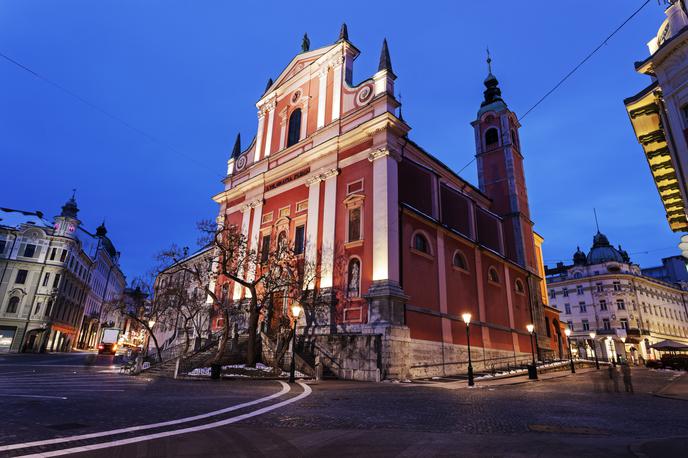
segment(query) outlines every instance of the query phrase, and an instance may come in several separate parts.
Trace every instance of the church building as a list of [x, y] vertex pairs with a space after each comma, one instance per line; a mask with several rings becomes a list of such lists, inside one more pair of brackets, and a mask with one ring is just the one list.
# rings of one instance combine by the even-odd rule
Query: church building
[[[532, 229], [517, 118], [504, 101], [496, 77], [490, 71], [484, 82], [486, 89], [473, 122], [479, 183], [476, 188], [411, 139], [409, 126], [401, 116], [394, 88], [396, 79], [387, 42], [383, 42], [376, 74], [354, 83], [354, 62], [360, 52], [349, 40], [347, 28], [343, 24], [337, 42], [311, 51], [308, 41], [258, 100], [257, 135], [245, 149], [238, 140], [228, 162], [225, 190], [213, 197], [220, 207], [218, 222], [239, 227], [255, 251], [286, 236], [308, 264], [319, 265], [318, 288], [344, 291], [345, 300], [335, 300], [330, 316], [315, 328], [317, 348], [329, 356], [322, 362], [341, 378], [367, 380], [432, 376], [467, 372], [467, 333], [462, 314], [471, 313], [470, 332], [473, 364], [476, 368], [505, 366], [530, 361], [532, 348], [526, 324], [535, 323], [535, 350], [540, 358], [556, 356], [550, 327], [558, 318], [558, 311], [548, 307], [540, 238]], [[232, 300], [241, 300], [244, 291], [228, 282]], [[229, 281], [218, 278], [218, 289]]]

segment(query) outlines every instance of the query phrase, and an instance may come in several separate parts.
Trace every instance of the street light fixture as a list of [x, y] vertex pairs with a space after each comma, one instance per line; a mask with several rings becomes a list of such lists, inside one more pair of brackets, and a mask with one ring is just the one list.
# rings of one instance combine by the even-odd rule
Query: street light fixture
[[538, 379], [536, 362], [535, 359], [535, 349], [533, 340], [534, 338], [534, 332], [535, 326], [532, 324], [527, 324], [526, 328], [530, 335], [531, 348], [532, 354], [532, 369], [529, 369], [528, 374], [529, 372], [529, 379]]
[[294, 318], [293, 332], [292, 339], [292, 355], [290, 367], [289, 383], [295, 383], [295, 358], [296, 336], [296, 328], [299, 317], [303, 309], [300, 304], [295, 302], [291, 307], [291, 311]]
[[600, 369], [599, 362], [597, 355], [596, 346], [595, 342], [596, 334], [595, 332], [590, 332], [589, 335], [592, 341], [592, 347], [595, 360], [596, 369], [598, 370]]
[[472, 363], [471, 355], [470, 338], [470, 334], [469, 327], [472, 315], [469, 312], [462, 314], [462, 318], [466, 325], [467, 344], [468, 350], [468, 386], [474, 386], [474, 377]]
[[572, 357], [571, 344], [570, 339], [571, 333], [571, 329], [567, 327], [564, 331], [567, 339], [568, 348], [569, 356], [570, 361], [571, 373], [575, 373], [575, 366]]

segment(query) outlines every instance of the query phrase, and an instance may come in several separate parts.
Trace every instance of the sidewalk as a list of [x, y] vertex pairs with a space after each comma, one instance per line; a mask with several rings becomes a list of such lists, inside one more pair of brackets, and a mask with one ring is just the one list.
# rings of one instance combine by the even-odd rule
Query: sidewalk
[[685, 372], [677, 372], [677, 373], [666, 386], [657, 392], [654, 396], [688, 401], [688, 377], [686, 377]]

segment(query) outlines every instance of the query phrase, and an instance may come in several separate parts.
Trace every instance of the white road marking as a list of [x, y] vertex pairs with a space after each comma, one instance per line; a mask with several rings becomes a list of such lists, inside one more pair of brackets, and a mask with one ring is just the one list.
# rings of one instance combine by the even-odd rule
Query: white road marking
[[222, 409], [190, 417], [181, 418], [176, 420], [123, 428], [113, 430], [59, 438], [0, 446], [0, 451], [13, 450], [36, 446], [48, 445], [60, 443], [88, 439], [126, 433], [145, 429], [149, 429], [179, 424], [202, 419], [218, 415], [240, 409], [268, 401], [282, 396], [291, 390], [290, 386], [285, 382], [279, 381], [283, 388], [277, 393], [258, 399]]
[[4, 394], [0, 393], [0, 397], [17, 397], [36, 398], [57, 399], [65, 400], [69, 399], [67, 397], [59, 396], [38, 395], [34, 395], [12, 394]]
[[303, 393], [298, 395], [293, 398], [250, 412], [223, 420], [192, 427], [135, 437], [90, 445], [76, 447], [60, 450], [20, 456], [19, 458], [24, 458], [35, 457], [40, 458], [58, 456], [81, 452], [86, 452], [101, 449], [115, 447], [140, 442], [194, 432], [210, 429], [234, 423], [269, 412], [298, 401], [310, 395], [312, 391], [309, 386], [301, 382], [296, 382], [304, 389]]
[[31, 374], [31, 373], [35, 374], [35, 370], [33, 371], [20, 371], [8, 372], [4, 372], [0, 373], [0, 378], [1, 380], [4, 376], [14, 374]]

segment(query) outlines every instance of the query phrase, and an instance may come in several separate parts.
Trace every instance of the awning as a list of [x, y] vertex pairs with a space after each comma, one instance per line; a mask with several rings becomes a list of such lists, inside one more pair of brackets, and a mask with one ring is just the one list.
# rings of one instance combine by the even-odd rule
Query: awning
[[664, 340], [666, 341], [659, 342], [651, 345], [650, 347], [657, 350], [662, 351], [688, 351], [688, 345], [678, 342], [671, 340]]

